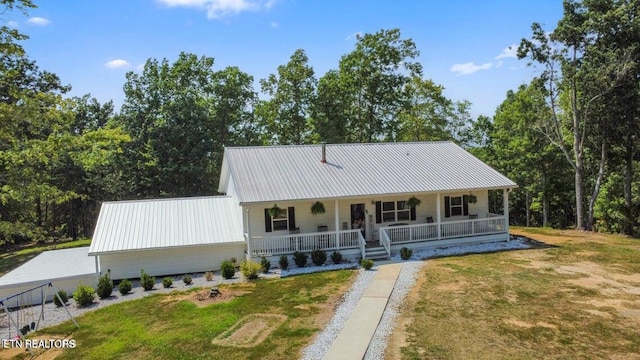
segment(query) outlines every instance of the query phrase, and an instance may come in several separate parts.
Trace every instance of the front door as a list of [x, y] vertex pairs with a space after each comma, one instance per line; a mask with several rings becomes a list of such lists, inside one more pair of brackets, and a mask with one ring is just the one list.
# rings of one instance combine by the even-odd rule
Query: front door
[[365, 210], [365, 206], [364, 202], [359, 204], [351, 204], [351, 229], [360, 229], [364, 238], [366, 239], [366, 231]]

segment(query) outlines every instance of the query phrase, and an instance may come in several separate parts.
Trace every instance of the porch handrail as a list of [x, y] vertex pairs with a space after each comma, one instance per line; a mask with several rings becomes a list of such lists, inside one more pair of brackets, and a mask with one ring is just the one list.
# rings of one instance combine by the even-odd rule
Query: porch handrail
[[[309, 252], [316, 249], [333, 250], [337, 250], [336, 232], [314, 232], [310, 233], [285, 234], [279, 235], [255, 236], [251, 237], [251, 254], [254, 256], [272, 256], [290, 254], [297, 251], [304, 252]], [[358, 235], [360, 230], [348, 230], [344, 231], [340, 231], [340, 249], [351, 248], [356, 248], [360, 246]]]
[[391, 246], [390, 244], [391, 242], [386, 231], [386, 228], [380, 228], [380, 243], [382, 244], [386, 251], [389, 257], [391, 256]]
[[366, 240], [359, 229], [356, 229], [357, 231], [359, 241], [359, 245], [362, 259], [364, 259], [366, 255]]

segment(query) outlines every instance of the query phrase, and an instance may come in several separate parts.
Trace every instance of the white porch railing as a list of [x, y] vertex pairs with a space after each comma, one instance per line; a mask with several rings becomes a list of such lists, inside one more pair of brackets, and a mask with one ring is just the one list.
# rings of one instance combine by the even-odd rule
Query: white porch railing
[[389, 257], [390, 255], [391, 257], [391, 241], [386, 231], [380, 231], [380, 242], [383, 246]]
[[362, 234], [358, 229], [357, 232], [359, 241], [359, 245], [362, 259], [364, 259], [366, 255], [366, 239], [365, 239]]
[[453, 238], [492, 234], [505, 232], [503, 216], [494, 216], [489, 218], [454, 221], [440, 223], [441, 236], [438, 238], [438, 224], [434, 223], [410, 225], [386, 227], [380, 228], [380, 234], [381, 244], [386, 248], [385, 244], [386, 238], [391, 245], [395, 244], [417, 242], [433, 241], [443, 239], [449, 239]]
[[272, 236], [252, 237], [251, 242], [251, 251], [253, 255], [261, 255], [270, 256], [288, 254], [298, 251], [303, 252], [310, 252], [315, 249], [330, 250], [336, 250], [348, 248], [358, 248], [364, 240], [359, 230], [353, 230], [339, 231], [339, 243], [336, 242], [336, 232], [322, 232], [276, 235]]

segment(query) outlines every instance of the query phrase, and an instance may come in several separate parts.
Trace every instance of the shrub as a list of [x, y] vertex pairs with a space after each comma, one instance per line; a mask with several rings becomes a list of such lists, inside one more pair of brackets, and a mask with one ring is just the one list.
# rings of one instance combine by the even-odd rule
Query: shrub
[[308, 257], [308, 255], [301, 252], [296, 251], [293, 255], [295, 264], [299, 267], [303, 267], [306, 265]]
[[260, 264], [251, 260], [247, 259], [242, 261], [240, 266], [242, 274], [248, 279], [252, 280], [253, 279], [257, 279], [262, 267]]
[[173, 279], [170, 277], [164, 277], [162, 281], [163, 287], [165, 288], [169, 288], [171, 287], [173, 283]]
[[100, 276], [98, 282], [96, 292], [98, 296], [100, 299], [104, 299], [110, 297], [112, 293], [114, 285], [110, 278], [109, 273], [106, 274], [102, 276]]
[[261, 268], [262, 272], [267, 273], [268, 273], [269, 269], [270, 269], [271, 265], [270, 261], [265, 257], [263, 256], [261, 259]]
[[143, 270], [141, 270], [141, 272], [140, 283], [144, 290], [148, 291], [153, 289], [155, 284], [155, 277], [153, 277], [148, 274]]
[[334, 251], [331, 255], [331, 259], [334, 263], [335, 264], [339, 264], [342, 262], [343, 258], [342, 254], [340, 252], [336, 251]]
[[279, 265], [282, 270], [287, 270], [289, 265], [288, 258], [286, 255], [281, 255], [279, 261]]
[[326, 262], [327, 256], [326, 252], [324, 250], [316, 249], [312, 251], [311, 256], [312, 261], [316, 266], [320, 266], [324, 264]]
[[408, 247], [402, 247], [400, 250], [400, 255], [402, 260], [407, 260], [412, 256], [413, 252], [412, 250], [407, 248]]
[[234, 263], [230, 260], [227, 259], [222, 262], [221, 267], [221, 275], [226, 279], [230, 279], [234, 277], [235, 273], [235, 268]]
[[95, 297], [95, 290], [90, 286], [79, 284], [75, 292], [73, 293], [73, 297], [78, 307], [88, 306], [94, 301]]
[[373, 267], [374, 263], [374, 261], [370, 259], [363, 259], [360, 261], [360, 265], [366, 270], [370, 270]]
[[183, 276], [183, 281], [186, 285], [190, 285], [192, 282], [192, 276], [189, 274], [187, 274]]
[[[64, 290], [60, 290], [56, 293], [59, 295], [53, 297], [54, 304], [58, 307], [64, 306], [63, 305], [63, 304], [68, 302], [68, 295], [66, 291]], [[58, 298], [58, 296], [63, 301], [61, 302]]]
[[119, 286], [118, 284], [119, 291], [122, 295], [126, 295], [127, 294], [131, 291], [132, 287], [132, 285], [131, 281], [127, 279], [124, 279], [120, 281]]
[[212, 271], [209, 271], [205, 272], [205, 277], [206, 281], [212, 281], [214, 277], [214, 273]]

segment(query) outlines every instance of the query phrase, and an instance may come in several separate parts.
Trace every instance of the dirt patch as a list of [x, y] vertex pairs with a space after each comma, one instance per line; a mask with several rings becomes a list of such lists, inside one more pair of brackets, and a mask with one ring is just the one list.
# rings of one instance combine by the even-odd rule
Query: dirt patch
[[230, 287], [228, 288], [218, 288], [219, 294], [215, 296], [209, 296], [211, 289], [207, 288], [201, 289], [195, 292], [170, 294], [161, 301], [165, 303], [176, 302], [186, 300], [190, 301], [199, 307], [205, 307], [212, 304], [230, 301], [239, 296], [251, 293], [251, 291], [236, 289]]
[[251, 347], [261, 343], [264, 339], [287, 319], [288, 316], [276, 314], [253, 314], [245, 317], [241, 319], [229, 329], [212, 340], [213, 345], [240, 347]]

